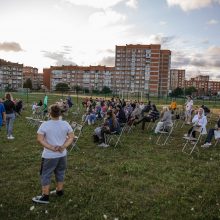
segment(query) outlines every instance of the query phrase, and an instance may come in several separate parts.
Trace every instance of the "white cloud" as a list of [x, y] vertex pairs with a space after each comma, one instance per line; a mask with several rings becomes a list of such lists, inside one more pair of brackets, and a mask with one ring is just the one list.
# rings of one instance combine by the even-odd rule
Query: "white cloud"
[[94, 13], [89, 17], [89, 22], [92, 26], [97, 28], [104, 27], [106, 26], [124, 22], [126, 20], [126, 16], [119, 13], [110, 9], [107, 9], [107, 10]]
[[167, 22], [165, 21], [161, 21], [158, 23], [162, 26], [168, 25], [167, 24]]
[[186, 11], [193, 10], [206, 7], [211, 5], [215, 3], [216, 3], [220, 4], [220, 1], [218, 0], [166, 0], [169, 6], [177, 6], [181, 7], [182, 10]]
[[208, 21], [207, 24], [210, 25], [214, 25], [219, 23], [219, 21], [214, 19], [212, 19]]
[[76, 5], [82, 6], [86, 6], [95, 8], [100, 9], [106, 9], [111, 8], [121, 2], [126, 1], [124, 0], [66, 0], [66, 1]]
[[128, 7], [136, 9], [138, 6], [138, 0], [130, 0], [126, 2], [126, 4]]

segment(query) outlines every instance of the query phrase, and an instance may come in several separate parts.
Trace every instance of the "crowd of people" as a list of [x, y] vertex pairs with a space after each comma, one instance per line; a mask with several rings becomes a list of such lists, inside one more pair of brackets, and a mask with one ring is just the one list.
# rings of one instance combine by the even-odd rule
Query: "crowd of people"
[[[82, 123], [90, 125], [97, 124], [93, 134], [94, 141], [101, 147], [110, 147], [106, 141], [106, 135], [119, 134], [125, 125], [135, 127], [141, 123], [141, 130], [144, 131], [146, 123], [153, 123], [155, 136], [161, 132], [169, 132], [169, 129], [174, 125], [174, 120], [183, 119], [186, 125], [191, 125], [184, 137], [195, 143], [197, 133], [207, 134], [205, 141], [201, 147], [210, 147], [213, 137], [220, 139], [220, 118], [216, 121], [216, 126], [208, 130], [208, 135], [206, 130], [207, 122], [207, 117], [210, 112], [209, 108], [204, 105], [195, 108], [192, 97], [188, 96], [185, 104], [180, 109], [174, 99], [169, 106], [163, 106], [160, 112], [156, 105], [150, 101], [145, 104], [136, 100], [132, 101], [125, 101], [124, 99], [114, 98], [107, 100], [103, 98], [84, 98], [82, 105], [84, 109], [84, 113], [82, 116]], [[54, 193], [59, 196], [63, 196], [63, 187], [66, 164], [66, 159], [67, 153], [66, 148], [73, 142], [74, 138], [73, 130], [68, 123], [60, 119], [62, 114], [70, 110], [73, 105], [72, 99], [69, 95], [65, 101], [61, 99], [48, 108], [48, 97], [46, 94], [44, 99], [33, 103], [32, 108], [33, 114], [40, 112], [49, 114], [50, 120], [43, 122], [38, 129], [37, 134], [37, 140], [43, 146], [41, 169], [41, 175], [42, 195], [34, 197], [32, 200], [37, 203], [49, 204], [50, 184], [52, 173], [55, 173], [57, 185]], [[23, 108], [22, 100], [14, 100], [11, 94], [7, 93], [4, 99], [0, 99], [0, 129], [4, 125], [6, 125], [7, 138], [10, 140], [14, 139], [13, 132], [13, 123], [17, 115], [20, 116]]]

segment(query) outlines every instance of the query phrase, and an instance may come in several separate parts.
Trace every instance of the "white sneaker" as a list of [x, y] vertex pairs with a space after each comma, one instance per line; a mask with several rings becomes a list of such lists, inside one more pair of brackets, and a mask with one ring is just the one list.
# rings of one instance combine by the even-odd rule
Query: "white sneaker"
[[13, 140], [15, 138], [11, 135], [7, 137], [8, 139]]
[[204, 147], [202, 148], [207, 148], [212, 145], [211, 144], [211, 143], [206, 143], [200, 147]]
[[104, 142], [100, 144], [99, 143], [98, 147], [102, 147], [106, 144]]
[[184, 137], [188, 137], [188, 134], [184, 134]]
[[106, 148], [110, 146], [108, 144], [104, 144], [102, 147]]

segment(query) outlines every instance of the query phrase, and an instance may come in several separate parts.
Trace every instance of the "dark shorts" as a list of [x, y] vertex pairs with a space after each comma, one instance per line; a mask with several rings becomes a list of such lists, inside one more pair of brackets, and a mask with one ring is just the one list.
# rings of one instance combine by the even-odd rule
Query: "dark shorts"
[[64, 180], [65, 172], [67, 165], [67, 157], [65, 156], [66, 157], [53, 158], [49, 159], [45, 158], [42, 158], [40, 173], [41, 177], [41, 185], [43, 186], [50, 185], [52, 173], [54, 172], [56, 180], [56, 182], [63, 182]]

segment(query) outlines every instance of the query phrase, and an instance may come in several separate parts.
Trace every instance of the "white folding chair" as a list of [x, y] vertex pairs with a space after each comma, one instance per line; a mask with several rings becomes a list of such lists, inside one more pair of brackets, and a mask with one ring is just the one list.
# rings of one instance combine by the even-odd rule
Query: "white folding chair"
[[159, 135], [157, 140], [156, 143], [158, 145], [162, 146], [166, 145], [166, 144], [168, 141], [173, 131], [174, 125], [173, 123], [172, 125], [164, 127], [163, 130], [159, 131]]
[[[184, 145], [182, 149], [182, 152], [187, 154], [190, 155], [192, 154], [194, 150], [197, 150], [198, 154], [199, 152], [199, 147], [198, 149], [197, 145], [199, 142], [202, 136], [202, 134], [203, 128], [201, 127], [197, 128], [199, 127], [194, 126], [191, 132], [189, 137], [186, 139], [186, 143]], [[193, 131], [195, 131], [199, 133], [199, 135], [197, 139], [193, 138], [192, 135]], [[190, 141], [195, 141], [195, 143], [193, 142], [193, 144], [190, 143], [192, 142]]]
[[83, 125], [79, 124], [75, 122], [72, 122], [71, 125], [72, 128], [74, 133], [74, 138], [71, 149], [70, 150], [71, 152], [73, 148], [77, 146], [77, 143], [81, 135], [82, 135]]
[[214, 147], [216, 147], [220, 141], [220, 138], [217, 138], [215, 143]]
[[105, 135], [105, 143], [109, 145], [110, 145], [113, 140], [115, 143], [114, 147], [117, 147], [118, 144], [121, 143], [121, 138], [126, 129], [126, 126], [123, 126], [120, 132], [121, 133], [113, 132], [109, 134], [105, 134], [104, 137]]

